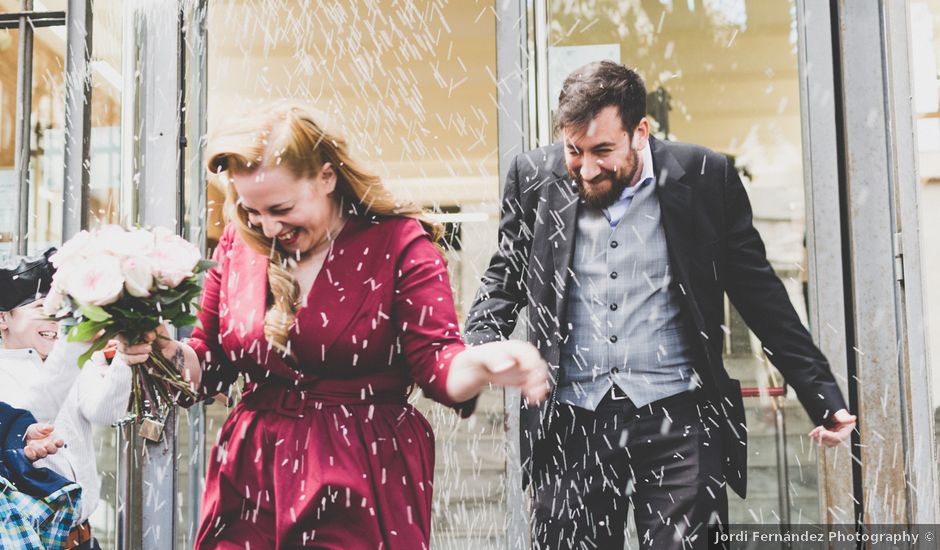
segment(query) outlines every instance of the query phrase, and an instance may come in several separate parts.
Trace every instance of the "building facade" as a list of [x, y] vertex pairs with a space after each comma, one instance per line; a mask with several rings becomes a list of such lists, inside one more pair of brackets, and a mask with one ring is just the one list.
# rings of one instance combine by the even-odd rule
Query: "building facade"
[[[226, 117], [266, 100], [289, 97], [308, 100], [342, 127], [355, 152], [403, 198], [418, 201], [447, 225], [451, 276], [460, 316], [466, 312], [496, 242], [501, 178], [515, 154], [553, 141], [552, 115], [563, 76], [588, 61], [610, 58], [637, 69], [649, 88], [648, 115], [660, 138], [698, 143], [732, 156], [747, 188], [769, 258], [789, 290], [793, 303], [830, 361], [860, 423], [851, 446], [823, 451], [810, 444], [808, 418], [732, 307], [727, 305], [725, 364], [753, 392], [748, 411], [751, 496], [731, 503], [731, 520], [740, 523], [940, 523], [934, 416], [940, 397], [940, 364], [929, 359], [940, 347], [940, 223], [933, 214], [940, 204], [940, 0], [417, 0], [341, 1], [134, 0], [0, 0], [0, 253], [31, 252], [59, 243], [81, 229], [111, 223], [169, 225], [210, 252], [223, 228], [222, 189], [202, 168], [204, 137]], [[433, 530], [435, 548], [516, 548], [525, 545], [527, 530], [518, 468], [517, 396], [491, 390], [469, 422], [419, 398], [439, 437]], [[106, 500], [91, 521], [109, 548], [186, 546], [191, 539], [206, 456], [228, 411], [216, 405], [181, 412], [167, 445], [143, 449], [131, 424], [99, 430]]]

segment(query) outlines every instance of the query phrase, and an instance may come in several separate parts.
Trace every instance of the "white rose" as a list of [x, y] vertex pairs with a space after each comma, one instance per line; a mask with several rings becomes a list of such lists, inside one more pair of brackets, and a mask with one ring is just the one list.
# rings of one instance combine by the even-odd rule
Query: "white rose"
[[153, 272], [151, 261], [145, 256], [134, 255], [134, 256], [125, 256], [121, 262], [121, 266], [124, 279], [124, 286], [129, 294], [136, 297], [146, 297], [150, 296], [150, 291], [153, 284]]
[[63, 305], [65, 296], [60, 290], [53, 288], [47, 295], [43, 303], [43, 314], [50, 317], [56, 316], [59, 312]]
[[56, 267], [51, 284], [51, 288], [61, 292], [65, 292], [66, 282], [68, 279], [69, 273], [74, 266], [79, 264], [84, 260], [77, 258], [68, 264], [62, 264]]
[[147, 256], [153, 248], [154, 237], [150, 232], [140, 229], [125, 230], [122, 226], [108, 225], [99, 229], [96, 236], [103, 252], [122, 258], [130, 256]]
[[88, 304], [101, 306], [113, 303], [121, 296], [125, 283], [122, 273], [120, 261], [115, 256], [98, 255], [69, 268], [67, 278], [64, 282], [65, 290], [74, 300], [81, 304]]
[[184, 280], [192, 276], [197, 265], [201, 258], [201, 254], [198, 248], [184, 239], [164, 228], [154, 228], [155, 243], [150, 256], [152, 262], [154, 277], [161, 283], [170, 287], [176, 287]]
[[77, 234], [63, 244], [50, 259], [50, 260], [57, 269], [67, 265], [82, 261], [85, 256], [93, 254], [93, 236], [87, 231], [83, 230]]

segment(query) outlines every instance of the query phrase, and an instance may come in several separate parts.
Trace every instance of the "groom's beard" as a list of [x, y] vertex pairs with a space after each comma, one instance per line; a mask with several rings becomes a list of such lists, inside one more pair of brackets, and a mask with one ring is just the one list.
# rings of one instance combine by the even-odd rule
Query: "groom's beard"
[[621, 167], [617, 170], [609, 170], [603, 169], [599, 175], [589, 182], [585, 183], [579, 172], [568, 172], [577, 185], [580, 197], [588, 206], [599, 209], [605, 209], [612, 205], [618, 200], [625, 189], [629, 187], [638, 169], [637, 154], [633, 151], [627, 160], [627, 165]]

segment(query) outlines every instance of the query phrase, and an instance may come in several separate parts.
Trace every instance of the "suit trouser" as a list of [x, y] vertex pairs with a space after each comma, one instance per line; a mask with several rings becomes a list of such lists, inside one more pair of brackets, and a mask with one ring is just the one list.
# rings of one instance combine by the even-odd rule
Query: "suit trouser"
[[714, 408], [696, 392], [676, 395], [637, 409], [629, 399], [615, 400], [608, 394], [595, 411], [567, 405], [558, 405], [544, 448], [549, 460], [540, 460], [534, 478], [533, 540], [537, 549], [624, 549], [628, 508], [633, 507], [638, 540], [642, 549], [706, 548], [709, 524], [727, 525], [727, 493], [721, 466], [720, 420]]

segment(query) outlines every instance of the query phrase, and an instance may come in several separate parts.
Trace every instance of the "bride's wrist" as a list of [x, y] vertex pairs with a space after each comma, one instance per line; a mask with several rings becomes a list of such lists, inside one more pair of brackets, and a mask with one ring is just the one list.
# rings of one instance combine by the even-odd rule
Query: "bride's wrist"
[[451, 364], [447, 382], [447, 391], [452, 398], [458, 401], [463, 401], [478, 394], [485, 388], [489, 380], [489, 374], [478, 351], [473, 348], [467, 348], [456, 355]]
[[165, 340], [163, 341], [157, 341], [153, 343], [153, 347], [158, 351], [163, 358], [175, 365], [177, 361], [183, 361], [183, 353], [181, 343], [175, 340]]

